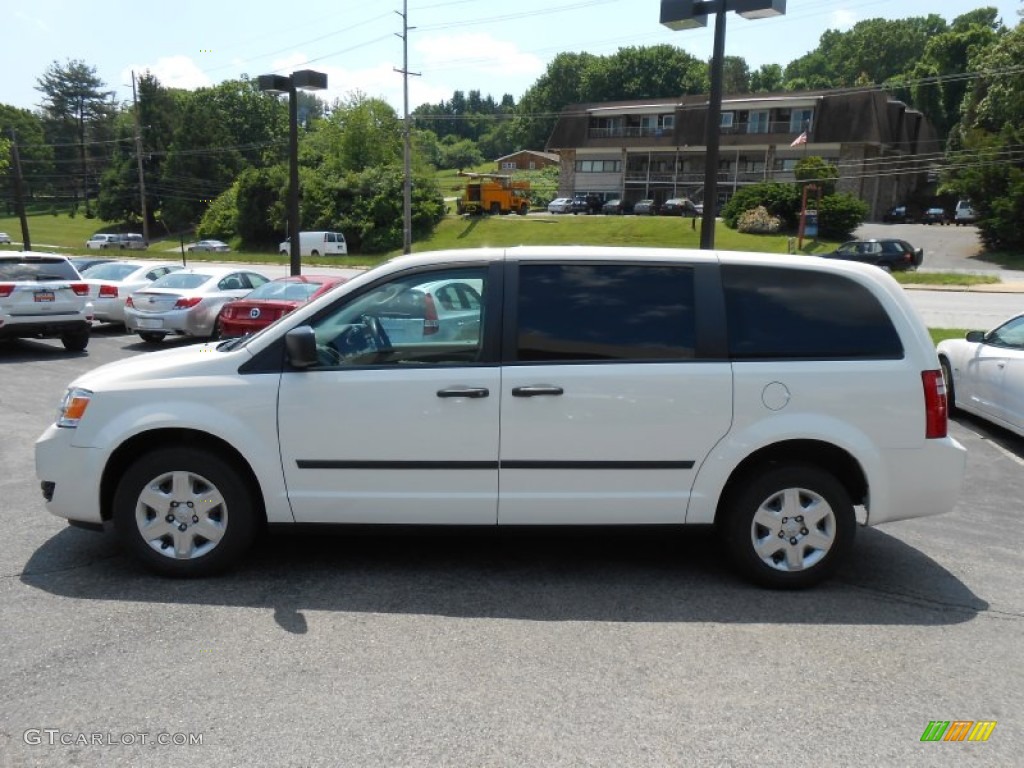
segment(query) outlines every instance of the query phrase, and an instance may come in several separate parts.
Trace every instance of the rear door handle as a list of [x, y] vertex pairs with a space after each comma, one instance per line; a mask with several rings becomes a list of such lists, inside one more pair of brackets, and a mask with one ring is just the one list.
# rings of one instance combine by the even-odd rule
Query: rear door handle
[[555, 396], [562, 395], [564, 391], [562, 387], [547, 385], [534, 385], [517, 387], [512, 389], [512, 395], [515, 397]]
[[438, 390], [436, 395], [440, 398], [470, 398], [474, 399], [483, 398], [489, 396], [489, 392], [488, 388], [455, 387]]

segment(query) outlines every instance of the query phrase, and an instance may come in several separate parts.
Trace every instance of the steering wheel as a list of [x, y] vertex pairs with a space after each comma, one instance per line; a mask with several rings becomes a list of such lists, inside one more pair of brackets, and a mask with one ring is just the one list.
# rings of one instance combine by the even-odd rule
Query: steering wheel
[[392, 344], [378, 317], [366, 314], [359, 319], [364, 324], [376, 350], [379, 351], [386, 351], [392, 349]]
[[335, 348], [329, 344], [317, 344], [317, 360], [319, 365], [327, 367], [335, 367], [343, 364], [344, 359], [341, 353]]

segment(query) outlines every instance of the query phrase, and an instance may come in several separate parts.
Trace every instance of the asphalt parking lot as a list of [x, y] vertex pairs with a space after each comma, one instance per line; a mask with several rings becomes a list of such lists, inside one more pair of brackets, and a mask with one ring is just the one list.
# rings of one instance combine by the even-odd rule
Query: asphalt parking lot
[[[290, 537], [263, 543], [238, 571], [217, 579], [175, 582], [149, 576], [122, 555], [110, 536], [72, 529], [45, 511], [33, 470], [33, 440], [51, 420], [67, 382], [97, 364], [151, 352], [135, 338], [108, 327], [97, 330], [86, 354], [66, 354], [58, 341], [0, 344], [0, 521], [5, 535], [0, 554], [0, 768], [16, 766], [627, 766], [1018, 765], [1024, 742], [1024, 549], [1020, 499], [1024, 497], [1024, 441], [962, 417], [950, 429], [969, 449], [967, 480], [958, 506], [952, 514], [860, 530], [852, 559], [834, 580], [811, 592], [765, 592], [737, 580], [706, 533], [608, 538]], [[921, 743], [922, 733], [935, 720], [997, 721], [985, 743]]]

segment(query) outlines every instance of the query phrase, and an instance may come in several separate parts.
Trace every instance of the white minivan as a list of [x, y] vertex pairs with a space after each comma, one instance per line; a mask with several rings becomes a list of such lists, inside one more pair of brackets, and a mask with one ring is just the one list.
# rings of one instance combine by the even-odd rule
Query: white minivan
[[48, 510], [82, 527], [101, 528], [110, 520], [128, 550], [160, 574], [204, 575], [235, 564], [260, 531], [272, 526], [377, 525], [475, 526], [479, 530], [550, 526], [716, 526], [740, 572], [762, 585], [804, 588], [830, 575], [850, 552], [858, 522], [869, 525], [948, 512], [955, 505], [965, 467], [965, 450], [948, 432], [944, 381], [932, 340], [895, 279], [873, 265], [775, 254], [578, 246], [456, 250], [398, 257], [339, 286], [252, 336], [154, 353], [98, 367], [70, 384], [56, 420], [36, 442], [36, 469]]
[[970, 201], [965, 199], [958, 201], [955, 209], [954, 222], [957, 226], [972, 224], [976, 222], [977, 216]]
[[[332, 255], [347, 255], [347, 244], [343, 233], [327, 231], [302, 231], [300, 235], [300, 255], [314, 257]], [[290, 246], [290, 237], [279, 244], [279, 251], [282, 256], [290, 256]]]

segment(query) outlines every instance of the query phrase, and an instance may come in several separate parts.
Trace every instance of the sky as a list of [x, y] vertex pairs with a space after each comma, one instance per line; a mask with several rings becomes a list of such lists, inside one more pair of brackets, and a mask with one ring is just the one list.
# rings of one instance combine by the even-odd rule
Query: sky
[[[4, 12], [0, 103], [36, 110], [42, 98], [34, 86], [52, 61], [80, 60], [92, 67], [119, 101], [131, 100], [131, 73], [153, 72], [164, 86], [195, 88], [238, 77], [312, 69], [328, 74], [328, 91], [317, 95], [329, 102], [358, 92], [385, 99], [403, 115], [403, 41], [403, 0], [304, 0], [297, 4], [264, 0], [180, 0], [164, 3], [133, 0], [38, 0], [18, 3]], [[409, 78], [409, 108], [450, 99], [454, 90], [477, 90], [498, 100], [507, 92], [518, 101], [559, 52], [585, 52], [606, 56], [625, 46], [675, 45], [702, 59], [710, 59], [714, 24], [703, 30], [671, 31], [659, 24], [660, 0], [517, 0], [513, 4], [472, 0], [407, 0], [408, 70], [418, 75]], [[785, 16], [750, 21], [730, 13], [727, 18], [726, 54], [744, 57], [752, 70], [768, 62], [784, 65], [813, 49], [826, 29], [844, 30], [867, 18], [907, 18], [936, 12], [948, 20], [979, 7], [994, 6], [1007, 26], [1016, 26], [1021, 0], [929, 0], [789, 0]]]

